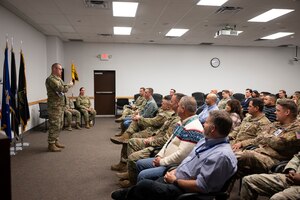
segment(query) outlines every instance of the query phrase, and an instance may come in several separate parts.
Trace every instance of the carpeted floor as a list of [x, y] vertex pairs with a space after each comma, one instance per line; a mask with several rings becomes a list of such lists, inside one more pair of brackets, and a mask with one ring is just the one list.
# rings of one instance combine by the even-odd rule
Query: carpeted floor
[[[12, 189], [13, 200], [106, 200], [110, 200], [110, 193], [114, 190], [118, 188], [117, 183], [118, 179], [115, 175], [115, 172], [110, 170], [111, 164], [116, 164], [119, 160], [121, 146], [111, 143], [109, 138], [119, 131], [118, 126], [114, 121], [114, 118], [96, 118], [96, 125], [91, 129], [73, 130], [72, 132], [66, 131], [62, 131], [60, 137], [60, 141], [66, 145], [66, 149], [59, 153], [55, 153], [47, 152], [47, 133], [39, 130], [45, 126], [38, 127], [24, 134], [24, 142], [29, 142], [31, 146], [25, 147], [22, 151], [18, 151], [17, 155], [11, 157]], [[237, 192], [239, 183], [236, 183], [230, 199], [235, 200], [239, 199]]]

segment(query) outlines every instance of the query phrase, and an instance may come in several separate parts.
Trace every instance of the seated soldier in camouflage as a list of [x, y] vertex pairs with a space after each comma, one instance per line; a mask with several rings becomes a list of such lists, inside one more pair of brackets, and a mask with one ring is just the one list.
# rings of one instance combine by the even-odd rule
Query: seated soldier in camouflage
[[241, 125], [234, 129], [229, 135], [230, 142], [234, 151], [238, 151], [239, 150], [243, 147], [253, 144], [253, 140], [257, 137], [257, 133], [259, 133], [263, 130], [265, 126], [270, 124], [270, 122], [263, 112], [264, 104], [263, 100], [259, 98], [254, 98], [250, 100], [248, 110], [249, 115], [243, 119]]
[[300, 198], [300, 152], [294, 156], [289, 162], [284, 169], [283, 173], [269, 174], [256, 174], [244, 177], [243, 179], [241, 191], [241, 199], [246, 200], [253, 200], [257, 199], [258, 195], [265, 196], [269, 197], [272, 200], [286, 200], [288, 199], [295, 200]]
[[154, 132], [152, 136], [145, 138], [133, 138], [129, 139], [128, 143], [127, 152], [128, 157], [127, 164], [128, 167], [126, 172], [121, 173], [117, 173], [117, 175], [120, 179], [119, 184], [122, 188], [128, 187], [136, 183], [137, 172], [136, 169], [136, 161], [145, 158], [149, 158], [153, 152], [155, 148], [161, 148], [166, 142], [173, 133], [176, 123], [180, 121], [180, 118], [177, 113], [178, 104], [180, 100], [184, 95], [180, 93], [175, 93], [172, 97], [171, 101], [171, 105], [174, 112], [174, 114], [168, 118], [168, 119], [164, 124], [158, 131]]
[[147, 102], [147, 101], [144, 97], [145, 92], [145, 88], [143, 87], [141, 87], [139, 91], [139, 96], [135, 101], [135, 103], [130, 106], [126, 105], [123, 108], [122, 116], [117, 119], [115, 119], [115, 122], [121, 122], [126, 118], [124, 117], [129, 116], [133, 114], [136, 110], [138, 112], [143, 109]]
[[144, 117], [139, 114], [135, 115], [135, 116], [127, 129], [121, 136], [117, 137], [111, 137], [111, 141], [116, 144], [120, 144], [127, 143], [129, 138], [134, 134], [147, 128], [157, 129], [161, 127], [163, 124], [174, 112], [171, 108], [171, 97], [170, 95], [163, 97], [162, 105], [158, 112], [156, 116], [152, 118], [148, 118]]
[[89, 128], [94, 125], [93, 124], [92, 121], [93, 121], [96, 115], [96, 111], [92, 108], [91, 109], [91, 104], [90, 100], [88, 96], [85, 96], [85, 88], [83, 87], [80, 88], [80, 93], [76, 100], [76, 106], [79, 111], [84, 115], [85, 122], [86, 124], [86, 128], [90, 129]]
[[81, 129], [80, 124], [81, 115], [79, 111], [75, 109], [74, 102], [67, 97], [65, 97], [64, 115], [65, 119], [66, 117], [67, 125], [66, 130], [71, 131], [72, 131], [71, 125], [72, 121], [72, 116], [75, 116], [76, 118], [76, 124], [75, 128], [77, 129]]
[[274, 122], [267, 126], [265, 130], [256, 137], [253, 144], [257, 145], [257, 148], [253, 150], [247, 150], [235, 152], [238, 160], [238, 171], [241, 176], [252, 174], [261, 173], [267, 173], [271, 167], [281, 161], [291, 159], [293, 155], [300, 151], [300, 139], [298, 138], [298, 134], [300, 130], [300, 122], [296, 119], [297, 115], [297, 106], [293, 100], [287, 99], [283, 100], [278, 100], [276, 107], [276, 118], [278, 122]]

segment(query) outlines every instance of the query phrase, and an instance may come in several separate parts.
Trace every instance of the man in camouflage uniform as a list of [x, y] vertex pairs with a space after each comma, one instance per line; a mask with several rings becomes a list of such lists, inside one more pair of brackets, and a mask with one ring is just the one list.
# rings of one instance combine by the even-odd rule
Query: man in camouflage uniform
[[52, 66], [52, 71], [51, 75], [47, 78], [45, 83], [47, 91], [48, 100], [47, 101], [48, 107], [47, 109], [49, 117], [49, 121], [48, 142], [48, 150], [51, 152], [60, 152], [62, 148], [66, 147], [62, 144], [58, 142], [59, 138], [59, 133], [62, 127], [63, 117], [63, 109], [65, 97], [64, 96], [64, 92], [65, 94], [72, 85], [73, 87], [73, 83], [71, 80], [68, 85], [64, 84], [61, 78], [62, 71], [62, 67], [61, 64], [55, 63]]
[[243, 120], [240, 126], [235, 128], [229, 135], [228, 137], [229, 137], [231, 141], [230, 142], [234, 151], [236, 151], [240, 150], [240, 148], [248, 146], [253, 144], [253, 140], [257, 137], [257, 133], [261, 133], [265, 126], [270, 124], [270, 122], [263, 112], [264, 104], [263, 100], [259, 98], [254, 98], [250, 100], [248, 109], [249, 115], [243, 119]]
[[[133, 138], [129, 139], [128, 144], [127, 152], [128, 158], [127, 162], [128, 166], [127, 172], [121, 173], [117, 173], [117, 176], [122, 179], [119, 181], [119, 185], [124, 188], [124, 187], [128, 187], [136, 183], [137, 172], [136, 169], [136, 161], [145, 158], [149, 158], [153, 154], [157, 153], [162, 147], [173, 133], [176, 123], [180, 121], [180, 118], [177, 113], [178, 104], [180, 100], [184, 95], [180, 93], [176, 93], [172, 96], [171, 103], [174, 114], [167, 119], [162, 127], [158, 130], [152, 134], [152, 136], [145, 138]], [[155, 149], [158, 149], [156, 153]]]
[[283, 173], [269, 174], [256, 174], [244, 177], [243, 179], [241, 193], [241, 199], [246, 200], [253, 200], [257, 199], [258, 195], [270, 197], [270, 200], [281, 200], [285, 199], [296, 200], [300, 198], [300, 152], [295, 155], [289, 162], [284, 169]]
[[84, 115], [85, 125], [86, 123], [86, 128], [88, 129], [93, 125], [92, 121], [93, 121], [96, 115], [96, 111], [92, 108], [91, 109], [91, 104], [90, 100], [88, 96], [85, 96], [85, 88], [83, 87], [80, 88], [80, 93], [76, 100], [76, 106], [79, 111]]
[[71, 124], [73, 115], [76, 116], [76, 124], [75, 128], [77, 129], [81, 129], [80, 124], [81, 115], [79, 111], [75, 109], [73, 101], [68, 98], [69, 97], [65, 97], [65, 101], [64, 114], [67, 122], [67, 126], [66, 130], [71, 131], [72, 131]]
[[300, 126], [300, 122], [296, 119], [297, 115], [297, 107], [293, 100], [287, 99], [278, 101], [276, 107], [276, 117], [278, 122], [274, 122], [267, 126], [264, 132], [260, 134], [258, 134], [253, 143], [259, 147], [253, 150], [238, 151], [236, 154], [238, 161], [238, 171], [241, 176], [246, 175], [260, 173], [267, 173], [271, 167], [281, 161], [291, 159], [293, 155], [300, 151], [300, 141], [299, 136]]
[[143, 87], [141, 87], [139, 91], [139, 95], [141, 95], [136, 99], [134, 104], [130, 106], [126, 105], [123, 108], [122, 116], [114, 121], [118, 122], [122, 122], [125, 118], [127, 116], [134, 114], [135, 111], [139, 112], [139, 111], [143, 109], [147, 102], [147, 101], [144, 96], [145, 92], [145, 88]]
[[129, 138], [131, 138], [133, 134], [143, 130], [147, 128], [155, 129], [156, 130], [162, 126], [163, 124], [174, 112], [171, 108], [171, 97], [170, 95], [163, 97], [162, 105], [158, 112], [156, 116], [152, 118], [148, 118], [144, 117], [139, 114], [135, 115], [135, 116], [132, 121], [127, 130], [119, 137], [113, 137], [112, 136], [111, 141], [116, 144], [122, 144], [127, 143]]

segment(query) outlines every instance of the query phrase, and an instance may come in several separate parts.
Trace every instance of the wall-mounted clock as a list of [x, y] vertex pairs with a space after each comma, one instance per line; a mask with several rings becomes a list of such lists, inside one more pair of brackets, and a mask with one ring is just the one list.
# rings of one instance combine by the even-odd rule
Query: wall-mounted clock
[[212, 58], [210, 62], [210, 65], [215, 68], [219, 67], [220, 63], [220, 59], [215, 57], [216, 58]]

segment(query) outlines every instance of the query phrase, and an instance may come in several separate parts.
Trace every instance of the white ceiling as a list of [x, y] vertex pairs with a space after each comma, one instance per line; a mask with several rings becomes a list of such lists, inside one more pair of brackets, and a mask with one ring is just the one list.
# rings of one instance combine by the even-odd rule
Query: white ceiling
[[[112, 0], [107, 0], [111, 7], [107, 9], [91, 8], [85, 6], [84, 0], [0, 0], [0, 4], [25, 20], [46, 35], [53, 36], [57, 36], [64, 41], [69, 41], [69, 39], [79, 39], [85, 42], [124, 43], [135, 43], [182, 44], [197, 45], [203, 43], [213, 43], [213, 45], [250, 46], [269, 46], [271, 47], [284, 45], [295, 46], [300, 46], [300, 0], [230, 0], [223, 5], [243, 8], [237, 13], [232, 12], [216, 13], [219, 7], [196, 6], [198, 0], [127, 0], [131, 2], [139, 2], [136, 18], [131, 18], [113, 17], [112, 14], [111, 4]], [[246, 22], [250, 19], [272, 8], [276, 8], [295, 9], [295, 11], [266, 23], [260, 23]], [[236, 25], [236, 29], [244, 32], [238, 36], [222, 36], [214, 39], [215, 33], [227, 24], [231, 25]], [[254, 41], [260, 38], [280, 31], [295, 32], [294, 35], [285, 37], [275, 40]], [[129, 26], [133, 27], [131, 36], [121, 36], [113, 35], [113, 26]], [[164, 35], [172, 28], [186, 28], [190, 30], [180, 38], [169, 38]], [[108, 36], [104, 36], [100, 34], [108, 34]]]

